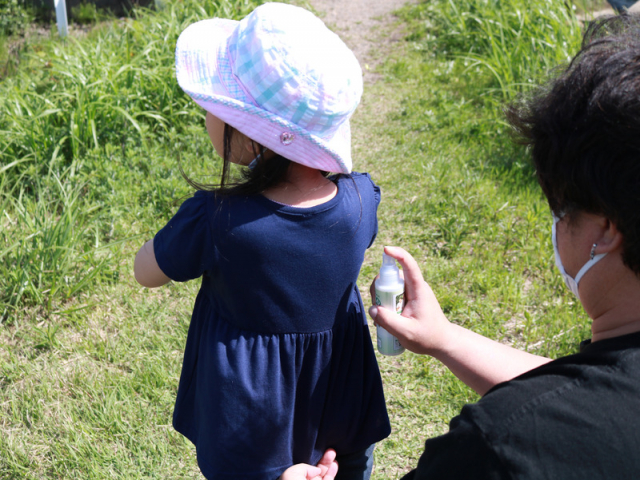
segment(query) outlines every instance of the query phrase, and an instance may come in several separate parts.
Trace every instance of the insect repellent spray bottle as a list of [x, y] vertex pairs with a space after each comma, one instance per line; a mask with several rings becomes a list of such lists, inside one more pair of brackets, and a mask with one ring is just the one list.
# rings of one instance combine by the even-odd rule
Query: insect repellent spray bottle
[[[404, 281], [400, 276], [399, 269], [396, 264], [395, 259], [383, 253], [383, 261], [379, 273], [379, 277], [375, 282], [375, 288], [376, 304], [392, 310], [399, 314], [402, 312], [404, 301]], [[405, 351], [405, 348], [401, 346], [397, 338], [378, 325], [377, 328], [377, 343], [378, 349], [381, 354], [392, 356], [398, 355]]]

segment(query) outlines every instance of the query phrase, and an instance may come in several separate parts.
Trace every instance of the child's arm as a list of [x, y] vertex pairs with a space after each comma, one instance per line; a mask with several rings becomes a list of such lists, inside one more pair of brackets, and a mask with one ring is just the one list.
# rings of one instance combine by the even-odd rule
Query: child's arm
[[157, 263], [154, 251], [154, 243], [153, 239], [146, 242], [137, 253], [134, 264], [134, 274], [137, 281], [142, 285], [149, 288], [158, 287], [164, 285], [170, 281], [170, 278], [166, 276]]

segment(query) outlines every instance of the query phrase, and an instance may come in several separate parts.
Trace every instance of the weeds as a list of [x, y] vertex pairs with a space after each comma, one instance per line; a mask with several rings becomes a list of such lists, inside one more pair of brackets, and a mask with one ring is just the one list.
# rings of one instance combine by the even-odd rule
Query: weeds
[[[526, 150], [512, 143], [503, 115], [504, 104], [526, 94], [574, 54], [580, 44], [580, 26], [571, 8], [560, 2], [508, 0], [435, 0], [404, 8], [399, 14], [410, 25], [405, 54], [389, 60], [384, 67], [387, 85], [369, 94], [394, 102], [383, 125], [364, 119], [354, 130], [375, 128], [360, 154], [371, 160], [365, 166], [382, 187], [383, 199], [379, 212], [381, 231], [371, 256], [377, 264], [382, 244], [401, 245], [414, 255], [449, 319], [476, 332], [524, 350], [554, 358], [577, 351], [579, 341], [589, 336], [589, 324], [582, 309], [568, 296], [554, 267], [550, 238], [551, 215], [536, 181]], [[425, 438], [446, 431], [449, 421], [463, 405], [478, 398], [433, 359], [405, 353], [401, 358], [379, 358], [393, 427], [392, 437], [378, 445], [375, 479], [398, 478], [418, 461]], [[376, 275], [366, 267], [362, 269], [364, 278]], [[385, 147], [377, 152], [373, 145], [384, 140]]]
[[536, 86], [555, 67], [567, 63], [579, 46], [581, 38], [579, 24], [575, 16], [576, 6], [569, 3], [559, 3], [552, 0], [465, 0], [461, 1], [447, 0], [441, 2], [425, 3], [412, 10], [409, 16], [413, 22], [421, 22], [419, 30], [413, 34], [412, 40], [419, 42], [424, 50], [446, 58], [455, 59], [458, 66], [457, 74], [464, 76], [474, 76], [479, 88], [473, 92], [484, 96], [488, 95], [495, 107], [500, 107], [503, 103]]
[[[134, 251], [166, 221], [190, 190], [180, 176], [177, 158], [192, 179], [219, 174], [200, 110], [179, 90], [173, 75], [173, 51], [178, 33], [193, 20], [217, 16], [238, 18], [253, 8], [251, 0], [170, 1], [158, 12], [137, 11], [131, 19], [106, 22], [81, 40], [52, 38], [29, 48], [16, 74], [0, 82], [0, 317], [0, 426], [0, 478], [198, 478], [197, 462], [192, 447], [170, 427], [171, 415], [196, 284], [172, 285], [153, 291], [138, 287], [130, 274]], [[556, 63], [566, 61], [578, 45], [579, 27], [571, 8], [550, 0], [432, 0], [402, 10], [410, 32], [403, 52], [396, 52], [384, 65], [385, 82], [367, 86], [364, 99], [353, 120], [354, 159], [358, 170], [368, 170], [383, 189], [378, 238], [361, 271], [360, 286], [365, 292], [378, 267], [383, 244], [399, 244], [414, 254], [451, 320], [519, 348], [554, 357], [575, 351], [577, 342], [589, 334], [584, 314], [570, 299], [553, 267], [549, 212], [523, 149], [512, 145], [501, 112], [504, 101], [530, 89]], [[380, 358], [394, 433], [377, 447], [375, 479], [396, 478], [417, 462], [425, 437], [446, 431], [448, 420], [476, 396], [435, 361], [407, 353], [396, 359]]]
[[16, 0], [0, 0], [0, 39], [4, 37], [8, 37], [12, 35], [21, 34], [35, 18], [33, 8], [29, 7], [26, 1]]
[[232, 17], [248, 13], [254, 2], [223, 2], [169, 5], [158, 14], [141, 10], [135, 18], [110, 22], [86, 39], [45, 42], [29, 54], [18, 73], [0, 83], [0, 154], [2, 225], [0, 240], [3, 274], [0, 283], [0, 318], [7, 318], [25, 306], [42, 305], [46, 316], [56, 309], [55, 305], [70, 299], [115, 269], [116, 258], [89, 245], [112, 241], [94, 221], [101, 215], [113, 192], [102, 188], [110, 179], [105, 177], [104, 164], [118, 152], [119, 157], [150, 151], [150, 141], [158, 154], [169, 159], [175, 157], [175, 138], [193, 127], [196, 108], [179, 89], [173, 75], [173, 50], [179, 32], [194, 20], [218, 15]]
[[110, 277], [110, 252], [99, 252], [99, 239], [92, 238], [90, 220], [99, 206], [88, 207], [80, 201], [82, 186], [69, 181], [69, 169], [61, 177], [51, 173], [48, 181], [37, 181], [28, 187], [15, 185], [13, 195], [4, 196], [2, 227], [0, 231], [0, 256], [3, 260], [0, 267], [0, 318], [10, 319], [24, 306], [42, 306], [45, 314], [50, 314], [58, 301], [64, 301]]

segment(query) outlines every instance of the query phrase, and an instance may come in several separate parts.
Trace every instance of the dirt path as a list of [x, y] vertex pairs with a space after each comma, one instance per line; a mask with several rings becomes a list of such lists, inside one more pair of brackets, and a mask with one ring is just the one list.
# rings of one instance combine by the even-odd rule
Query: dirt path
[[[385, 168], [392, 168], [380, 161], [386, 151], [394, 148], [393, 138], [386, 133], [387, 114], [398, 107], [399, 98], [393, 88], [382, 82], [376, 82], [381, 75], [376, 72], [376, 67], [393, 52], [405, 48], [403, 27], [393, 12], [408, 3], [417, 3], [419, 0], [307, 0], [330, 29], [335, 31], [354, 52], [363, 70], [365, 85], [362, 100], [351, 121], [352, 131], [352, 152], [355, 170], [369, 172], [377, 182], [381, 179]], [[373, 478], [398, 478], [417, 462], [417, 457], [422, 452], [418, 446], [415, 450], [416, 459], [407, 454], [399, 458], [393, 445], [385, 449], [383, 440], [379, 445]], [[397, 382], [399, 371], [409, 367], [404, 364], [405, 360], [394, 357], [378, 357], [387, 401], [404, 396], [403, 386]], [[404, 430], [406, 423], [395, 401], [391, 401], [389, 412], [394, 432], [390, 438], [390, 446], [397, 442], [404, 442], [408, 434]], [[379, 264], [383, 245], [388, 244], [389, 234], [385, 227], [384, 220], [379, 218], [379, 232], [375, 247], [367, 252], [365, 262]], [[364, 296], [365, 305], [369, 305], [368, 288], [370, 279], [361, 278], [359, 286]], [[422, 425], [421, 430], [426, 438], [433, 428], [429, 425]], [[375, 345], [375, 328], [369, 320], [370, 333]], [[388, 203], [393, 201], [383, 196]]]
[[375, 81], [377, 75], [373, 72], [377, 64], [401, 37], [400, 31], [393, 27], [395, 19], [392, 12], [406, 4], [417, 0], [309, 0], [309, 2], [328, 26], [336, 31], [349, 47], [353, 50], [363, 69], [365, 82]]

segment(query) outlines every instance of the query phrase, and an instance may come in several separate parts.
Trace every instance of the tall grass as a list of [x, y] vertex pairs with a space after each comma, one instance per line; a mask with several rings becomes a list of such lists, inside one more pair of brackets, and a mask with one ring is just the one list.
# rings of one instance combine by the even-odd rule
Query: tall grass
[[[192, 446], [169, 426], [184, 344], [197, 282], [154, 290], [140, 288], [130, 275], [135, 249], [161, 227], [190, 190], [179, 174], [178, 160], [191, 177], [217, 174], [201, 111], [178, 90], [172, 71], [174, 43], [178, 32], [191, 20], [217, 15], [236, 17], [249, 11], [255, 2], [216, 0], [171, 2], [160, 12], [140, 12], [133, 19], [108, 23], [81, 40], [48, 41], [31, 49], [16, 75], [0, 83], [0, 352], [0, 478], [200, 478]], [[382, 70], [384, 81], [365, 87], [365, 96], [352, 122], [355, 169], [368, 171], [382, 188], [378, 239], [367, 255], [359, 282], [364, 292], [379, 266], [382, 245], [399, 244], [413, 253], [451, 320], [498, 340], [553, 358], [574, 351], [579, 340], [588, 336], [588, 322], [554, 270], [550, 236], [551, 217], [523, 149], [512, 145], [501, 112], [504, 102], [529, 89], [556, 61], [564, 62], [578, 43], [579, 24], [561, 1], [431, 0], [402, 10], [409, 33], [403, 49], [391, 53]], [[375, 480], [396, 478], [416, 462], [426, 437], [445, 431], [450, 418], [476, 396], [435, 361], [407, 353], [399, 357], [380, 359], [394, 432], [377, 447]]]
[[[506, 104], [532, 92], [578, 51], [581, 40], [581, 28], [572, 5], [548, 0], [436, 0], [405, 8], [400, 14], [412, 27], [407, 39], [413, 54], [387, 64], [387, 73], [392, 81], [410, 81], [414, 86], [391, 117], [405, 126], [404, 147], [410, 156], [423, 156], [419, 170], [406, 176], [428, 187], [399, 208], [406, 236], [407, 226], [412, 243], [444, 269], [435, 278], [461, 273], [459, 278], [445, 280], [458, 286], [443, 296], [443, 305], [462, 323], [473, 325], [493, 337], [495, 324], [484, 322], [488, 317], [501, 322], [522, 321], [520, 333], [510, 336], [512, 340], [547, 356], [571, 352], [583, 330], [573, 326], [583, 321], [571, 301], [560, 307], [550, 304], [549, 298], [565, 293], [553, 266], [549, 240], [550, 215], [525, 150], [511, 141], [503, 110]], [[428, 154], [439, 143], [459, 146], [432, 159]], [[546, 329], [550, 337], [558, 335], [558, 344], [550, 346], [540, 342], [539, 333]]]
[[[413, 254], [450, 320], [486, 336], [530, 352], [554, 358], [576, 352], [580, 340], [589, 337], [589, 323], [584, 312], [566, 290], [554, 266], [551, 238], [551, 216], [525, 149], [512, 143], [503, 113], [505, 104], [531, 92], [559, 64], [566, 63], [579, 47], [581, 27], [569, 5], [545, 0], [428, 0], [399, 12], [409, 29], [404, 54], [389, 59], [383, 67], [387, 84], [370, 94], [391, 103], [383, 123], [366, 119], [353, 126], [356, 133], [362, 124], [373, 130], [359, 152], [371, 160], [365, 166], [382, 187], [383, 199], [379, 213], [381, 231], [372, 258], [377, 264], [382, 244], [402, 245]], [[394, 433], [378, 447], [375, 479], [398, 478], [418, 461], [426, 438], [447, 431], [449, 419], [458, 414], [462, 405], [478, 398], [439, 363], [427, 357], [405, 354], [391, 359], [379, 357]], [[364, 267], [364, 278], [375, 276], [375, 268]]]
[[2, 279], [0, 292], [1, 317], [9, 317], [18, 310], [20, 305], [29, 304], [42, 306], [44, 314], [50, 314], [56, 300], [67, 300], [80, 291], [96, 283], [107, 274], [109, 254], [99, 255], [97, 251], [103, 239], [88, 221], [97, 206], [88, 209], [81, 203], [81, 187], [68, 182], [68, 171], [61, 176], [52, 175], [53, 188], [43, 187], [37, 180], [33, 188], [38, 195], [27, 195], [24, 186], [16, 185], [14, 195], [4, 195], [2, 210], [4, 215], [0, 232], [1, 258], [0, 275]]
[[181, 117], [190, 106], [173, 78], [173, 51], [178, 34], [195, 19], [216, 16], [234, 16], [246, 14], [254, 2], [211, 1], [191, 4], [190, 8], [182, 4], [171, 5], [158, 16], [142, 12], [135, 18], [112, 22], [86, 40], [70, 39], [66, 42], [49, 42], [37, 47], [19, 73], [3, 82], [0, 97], [0, 130], [4, 135], [0, 156], [0, 163], [25, 160], [5, 174], [18, 175], [30, 168], [41, 174], [53, 157], [60, 157], [68, 164], [93, 149], [99, 149], [106, 144], [119, 145], [129, 139], [135, 142], [144, 142], [151, 137], [156, 141], [163, 141], [169, 124], [179, 132], [184, 124]]
[[471, 71], [485, 71], [484, 81], [476, 84], [485, 95], [490, 95], [497, 106], [538, 84], [542, 76], [558, 65], [568, 62], [580, 43], [580, 28], [575, 13], [577, 9], [574, 4], [549, 0], [465, 0], [459, 1], [447, 0], [423, 3], [408, 14], [412, 21], [421, 21], [422, 25], [413, 35], [414, 41], [419, 41], [438, 55], [453, 59], [463, 68], [457, 72], [461, 75], [467, 75]]
[[46, 41], [36, 45], [26, 55], [18, 73], [0, 82], [0, 198], [2, 210], [0, 245], [0, 320], [9, 318], [20, 312], [21, 307], [45, 306], [39, 313], [46, 315], [61, 309], [62, 303], [90, 286], [97, 279], [110, 277], [106, 272], [117, 270], [117, 257], [95, 247], [113, 239], [113, 230], [95, 226], [96, 219], [113, 211], [113, 176], [109, 178], [107, 164], [118, 158], [154, 151], [163, 156], [175, 158], [178, 138], [191, 136], [197, 110], [178, 87], [173, 74], [173, 52], [178, 34], [190, 23], [198, 19], [219, 16], [233, 18], [247, 14], [257, 3], [247, 0], [237, 1], [216, 0], [204, 2], [188, 1], [169, 5], [160, 12], [139, 11], [133, 18], [109, 22], [90, 34], [89, 38]]

